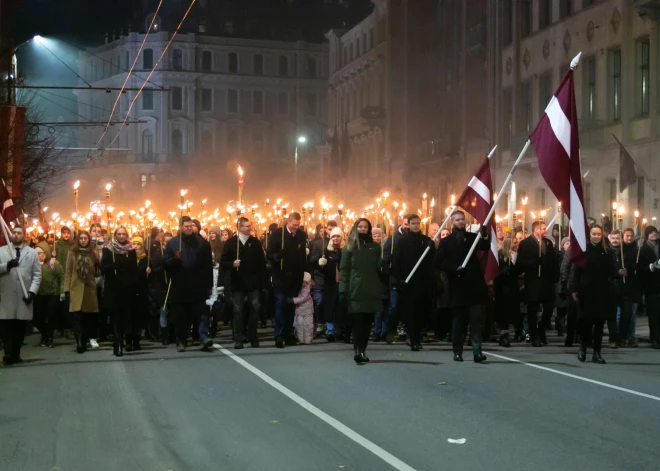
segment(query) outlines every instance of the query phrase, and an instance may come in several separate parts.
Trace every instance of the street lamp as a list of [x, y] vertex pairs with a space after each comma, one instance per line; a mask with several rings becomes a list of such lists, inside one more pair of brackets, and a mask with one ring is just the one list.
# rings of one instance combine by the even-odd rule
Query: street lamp
[[15, 105], [15, 100], [16, 94], [15, 95], [14, 81], [16, 80], [18, 73], [16, 52], [23, 46], [34, 40], [34, 41], [39, 43], [42, 38], [40, 35], [36, 35], [31, 38], [21, 43], [17, 47], [12, 48], [11, 53], [11, 68], [8, 74], [8, 79], [7, 83], [8, 87], [8, 97], [11, 105]]
[[294, 158], [294, 184], [298, 185], [297, 184], [298, 178], [298, 145], [301, 144], [301, 145], [306, 143], [307, 139], [305, 136], [299, 136], [296, 141], [297, 142], [296, 144]]

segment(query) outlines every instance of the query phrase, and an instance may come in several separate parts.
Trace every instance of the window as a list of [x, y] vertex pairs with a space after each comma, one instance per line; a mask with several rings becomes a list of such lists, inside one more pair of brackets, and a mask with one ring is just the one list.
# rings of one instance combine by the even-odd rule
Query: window
[[201, 111], [206, 112], [212, 111], [213, 101], [213, 93], [212, 89], [206, 88], [202, 88], [201, 93]]
[[615, 49], [609, 51], [610, 87], [610, 100], [611, 118], [615, 121], [620, 120], [621, 116], [621, 49]]
[[525, 37], [531, 35], [532, 25], [532, 9], [531, 0], [520, 0], [521, 37]]
[[182, 133], [178, 128], [172, 131], [171, 141], [172, 139], [171, 146], [172, 153], [175, 157], [180, 158], [183, 154], [183, 138]]
[[503, 148], [508, 149], [511, 147], [512, 131], [512, 112], [513, 108], [512, 89], [508, 88], [503, 91], [502, 102], [502, 127], [503, 125], [502, 135]]
[[560, 19], [562, 19], [568, 16], [572, 13], [572, 4], [573, 0], [559, 0], [560, 2]]
[[238, 111], [238, 90], [234, 90], [230, 89], [227, 93], [227, 112], [233, 113], [237, 113]]
[[152, 131], [147, 129], [148, 130], [143, 131], [142, 136], [142, 161], [149, 162], [153, 161], [153, 135]]
[[509, 1], [502, 2], [502, 22], [503, 26], [502, 31], [502, 36], [503, 46], [505, 47], [511, 44], [513, 39], [512, 28], [512, 3], [513, 2]]
[[317, 95], [312, 93], [308, 94], [307, 95], [307, 115], [310, 116], [316, 116], [317, 114]]
[[552, 22], [552, 0], [539, 0], [539, 29], [547, 28]]
[[312, 78], [316, 78], [317, 76], [317, 63], [315, 58], [308, 58], [307, 62], [308, 76], [308, 77]]
[[357, 52], [356, 56], [359, 57], [361, 54], [362, 56], [362, 47], [360, 38], [358, 37], [356, 40], [356, 48]]
[[519, 133], [529, 133], [531, 129], [532, 94], [531, 80], [522, 81], [520, 88], [520, 97], [518, 109], [518, 127], [516, 131]]
[[183, 110], [183, 91], [182, 87], [171, 87], [172, 100], [172, 104], [171, 109], [174, 110]]
[[228, 72], [231, 73], [237, 73], [238, 71], [238, 57], [236, 53], [229, 53], [228, 58]]
[[153, 67], [153, 50], [151, 49], [144, 49], [143, 54], [143, 69], [152, 69]]
[[367, 33], [365, 32], [362, 37], [362, 52], [363, 54], [367, 52], [368, 51], [367, 38]]
[[284, 56], [280, 56], [279, 59], [279, 75], [282, 76], [289, 76], [288, 57]]
[[348, 63], [349, 59], [347, 47], [345, 46], [343, 50], [343, 64], [344, 66]]
[[147, 187], [148, 183], [148, 175], [144, 174], [142, 174], [141, 177], [141, 186], [143, 187]]
[[636, 41], [638, 71], [637, 72], [637, 94], [638, 108], [637, 110], [639, 115], [648, 115], [649, 113], [650, 96], [649, 87], [650, 83], [649, 66], [649, 39], [647, 38]]
[[278, 135], [278, 146], [279, 154], [281, 155], [286, 154], [290, 151], [289, 146], [289, 133], [287, 132], [280, 132]]
[[238, 151], [239, 149], [239, 136], [237, 131], [232, 129], [228, 131], [227, 138], [227, 149], [230, 153], [234, 153]]
[[253, 68], [254, 74], [259, 75], [263, 75], [263, 56], [260, 54], [258, 54], [253, 57]]
[[174, 49], [172, 59], [172, 66], [174, 70], [183, 70], [183, 54], [181, 49]]
[[153, 92], [151, 89], [147, 89], [145, 88], [142, 92], [142, 109], [145, 110], [153, 110], [154, 108], [153, 97]]
[[596, 112], [595, 108], [596, 104], [596, 66], [595, 57], [592, 56], [584, 59], [584, 73], [584, 91], [583, 95], [585, 101], [583, 119], [590, 121], [594, 121], [596, 118]]
[[202, 54], [202, 64], [201, 62], [202, 71], [207, 72], [211, 72], [212, 70], [212, 61], [213, 57], [211, 51], [203, 51]]
[[289, 112], [289, 97], [287, 92], [280, 92], [278, 98], [278, 106], [279, 114], [284, 115], [288, 114]]
[[551, 99], [553, 94], [552, 85], [552, 71], [550, 70], [540, 75], [539, 80], [539, 112], [541, 116], [544, 114], [545, 110]]
[[263, 92], [261, 91], [256, 91], [254, 92], [253, 93], [253, 113], [258, 114], [263, 114], [264, 110], [264, 99]]

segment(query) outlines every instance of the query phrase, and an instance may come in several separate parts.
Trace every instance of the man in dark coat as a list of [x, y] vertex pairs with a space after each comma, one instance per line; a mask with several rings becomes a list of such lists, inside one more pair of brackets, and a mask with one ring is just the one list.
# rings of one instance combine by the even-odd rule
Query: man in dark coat
[[[423, 322], [427, 317], [432, 306], [432, 295], [435, 278], [433, 262], [435, 254], [435, 245], [432, 240], [421, 232], [421, 220], [418, 215], [413, 214], [408, 217], [409, 225], [409, 232], [401, 236], [396, 243], [392, 261], [392, 269], [391, 273], [394, 285], [399, 293], [399, 309], [403, 314], [408, 329], [411, 351], [418, 351], [422, 349], [421, 342], [421, 330]], [[431, 249], [413, 275], [409, 282], [405, 282], [427, 247]]]
[[257, 335], [257, 326], [260, 310], [260, 292], [266, 267], [264, 251], [258, 239], [251, 235], [252, 223], [246, 218], [241, 217], [238, 222], [239, 228], [237, 235], [225, 243], [220, 264], [224, 271], [229, 273], [231, 284], [234, 320], [233, 325], [235, 340], [235, 349], [243, 349], [244, 319], [243, 313], [246, 299], [249, 305], [248, 330], [248, 338], [253, 348], [259, 348], [259, 341]]
[[330, 219], [322, 233], [322, 237], [312, 241], [310, 251], [310, 271], [312, 272], [314, 284], [313, 296], [314, 304], [314, 314], [315, 322], [318, 326], [316, 333], [317, 335], [322, 333], [323, 329], [322, 325], [326, 322], [323, 309], [324, 301], [323, 295], [325, 279], [326, 277], [323, 268], [319, 266], [319, 259], [324, 258], [325, 248], [329, 246], [331, 232], [337, 227], [337, 223]]
[[[476, 251], [472, 254], [464, 269], [462, 265], [478, 235], [466, 231], [465, 215], [462, 211], [458, 210], [452, 213], [451, 217], [453, 228], [450, 235], [441, 240], [435, 256], [435, 267], [439, 270], [446, 272], [448, 277], [450, 294], [449, 303], [452, 310], [452, 341], [455, 361], [463, 361], [462, 355], [467, 323], [469, 321], [474, 361], [480, 363], [486, 360], [486, 356], [481, 352], [481, 333], [485, 312], [485, 306], [489, 299], [488, 289]], [[481, 232], [482, 237], [475, 249], [485, 251], [490, 250], [487, 227], [482, 227]]]
[[396, 335], [399, 322], [398, 304], [399, 298], [398, 288], [391, 277], [391, 272], [393, 256], [398, 239], [409, 230], [409, 223], [408, 216], [404, 216], [401, 226], [391, 235], [387, 238], [383, 246], [383, 253], [381, 270], [384, 276], [389, 276], [389, 301], [386, 315], [387, 329], [386, 340], [388, 344], [392, 344]]
[[170, 311], [175, 320], [176, 326], [176, 333], [179, 344], [178, 351], [183, 352], [187, 346], [187, 337], [191, 326], [195, 320], [199, 320], [200, 341], [203, 351], [214, 345], [208, 334], [209, 311], [205, 303], [213, 286], [213, 269], [211, 249], [210, 244], [200, 236], [193, 233], [194, 224], [189, 217], [184, 216], [181, 221], [181, 229], [179, 234], [168, 242], [164, 250], [163, 265], [171, 279], [171, 286], [168, 300], [170, 307]]
[[637, 347], [637, 342], [634, 334], [635, 330], [635, 318], [638, 306], [641, 302], [642, 290], [640, 283], [640, 272], [637, 268], [638, 254], [642, 251], [635, 240], [635, 231], [631, 228], [626, 228], [623, 234], [624, 260], [627, 273], [626, 282], [624, 283], [622, 293], [623, 297], [621, 306], [617, 309], [617, 323], [619, 327], [619, 338], [622, 346], [627, 347]]
[[658, 232], [654, 226], [649, 226], [645, 228], [644, 239], [640, 249], [637, 270], [641, 275], [641, 283], [645, 298], [646, 304], [646, 308], [649, 320], [650, 340], [654, 349], [660, 349], [660, 248]]
[[298, 296], [302, 286], [304, 273], [307, 265], [306, 254], [306, 234], [298, 230], [300, 226], [300, 215], [294, 212], [289, 215], [286, 226], [275, 231], [268, 240], [267, 258], [271, 262], [272, 272], [272, 281], [275, 299], [275, 310], [274, 333], [277, 348], [284, 348], [285, 343], [289, 345], [296, 345], [296, 340], [293, 331], [293, 323], [295, 312], [295, 305], [289, 301]]
[[[536, 220], [532, 225], [533, 234], [520, 243], [518, 251], [517, 268], [524, 273], [525, 297], [527, 304], [527, 314], [531, 340], [534, 347], [540, 347], [547, 344], [546, 329], [549, 324], [554, 309], [555, 293], [555, 284], [559, 279], [559, 266], [553, 243], [545, 237], [547, 229], [545, 223]], [[539, 324], [537, 316], [540, 306], [542, 306], [542, 316]]]

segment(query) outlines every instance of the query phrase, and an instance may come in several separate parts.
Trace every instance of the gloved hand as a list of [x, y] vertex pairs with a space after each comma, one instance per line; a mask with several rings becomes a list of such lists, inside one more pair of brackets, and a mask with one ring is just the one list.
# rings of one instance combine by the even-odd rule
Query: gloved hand
[[30, 306], [33, 302], [36, 296], [33, 292], [28, 292], [28, 296], [23, 298], [23, 300], [27, 306]]
[[61, 293], [59, 298], [61, 303], [62, 302], [65, 301], [66, 297], [67, 297], [67, 293]]
[[15, 259], [11, 259], [6, 265], [7, 272], [10, 272], [11, 269], [18, 266], [19, 264], [19, 263], [18, 259], [14, 258]]
[[405, 280], [402, 280], [397, 283], [396, 288], [397, 291], [402, 292], [406, 290], [408, 286], [408, 285]]
[[273, 257], [276, 262], [280, 262], [283, 258], [284, 256], [284, 252], [285, 251], [281, 250], [279, 252], [274, 255], [274, 257]]
[[[656, 263], [651, 263], [649, 266], [649, 268], [651, 272], [655, 272], [657, 269]], [[9, 270], [9, 264], [8, 262], [7, 266], [8, 272]]]
[[465, 266], [464, 268], [461, 264], [456, 270], [456, 273], [457, 277], [461, 277], [465, 272]]
[[488, 226], [481, 226], [481, 227], [479, 231], [481, 235], [481, 238], [486, 239], [488, 239], [489, 233]]
[[319, 266], [323, 267], [327, 265], [327, 259], [325, 257], [323, 257], [318, 260]]
[[310, 252], [309, 248], [304, 249], [306, 250], [306, 256], [309, 256]]

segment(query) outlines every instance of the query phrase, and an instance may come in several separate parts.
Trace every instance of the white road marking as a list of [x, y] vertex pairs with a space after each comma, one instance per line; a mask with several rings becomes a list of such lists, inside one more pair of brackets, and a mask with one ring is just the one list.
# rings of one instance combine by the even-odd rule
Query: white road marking
[[402, 471], [414, 471], [416, 470], [399, 459], [332, 417], [316, 407], [263, 372], [249, 363], [218, 344], [213, 345], [223, 353], [290, 399], [294, 402], [326, 423], [347, 437], [371, 452], [393, 468]]
[[660, 397], [655, 396], [625, 388], [602, 382], [579, 376], [543, 366], [538, 365], [507, 357], [490, 352], [486, 352], [488, 354], [498, 358], [506, 360], [511, 362], [518, 363], [534, 368], [564, 376], [586, 382], [630, 394], [660, 402]]

